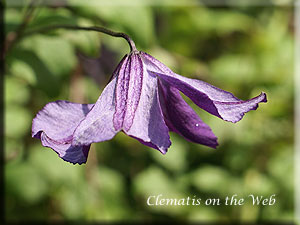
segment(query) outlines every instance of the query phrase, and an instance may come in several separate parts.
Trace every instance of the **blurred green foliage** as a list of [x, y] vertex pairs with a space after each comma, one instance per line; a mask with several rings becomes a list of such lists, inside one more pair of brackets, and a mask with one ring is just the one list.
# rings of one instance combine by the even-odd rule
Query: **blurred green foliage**
[[[50, 149], [42, 147], [39, 140], [31, 138], [31, 120], [46, 103], [60, 99], [92, 103], [96, 101], [117, 63], [129, 48], [124, 40], [93, 32], [60, 30], [23, 37], [6, 53], [5, 96], [5, 199], [6, 217], [8, 221], [44, 220], [51, 221], [74, 220], [101, 221], [132, 221], [166, 219], [204, 222], [209, 221], [230, 222], [293, 221], [293, 133], [294, 129], [293, 116], [293, 19], [292, 8], [264, 7], [196, 7], [122, 6], [76, 7], [71, 4], [65, 6], [49, 7], [39, 7], [35, 9], [25, 30], [56, 24], [75, 24], [87, 26], [98, 25], [129, 34], [137, 44], [138, 48], [151, 54], [182, 75], [203, 80], [233, 93], [239, 98], [248, 99], [264, 91], [268, 94], [268, 104], [261, 104], [256, 112], [249, 112], [242, 121], [236, 124], [227, 123], [197, 108], [187, 99], [218, 137], [220, 146], [216, 150], [188, 142], [176, 134], [171, 134], [172, 146], [165, 156], [120, 133], [113, 140], [93, 145], [86, 165], [73, 165], [63, 161]], [[253, 206], [248, 200], [244, 206], [146, 206], [147, 196], [159, 194], [167, 198], [218, 198], [223, 199], [234, 194], [246, 198], [250, 194], [267, 197], [276, 193], [276, 204], [272, 206]], [[100, 85], [84, 70], [78, 54], [94, 57], [105, 55], [104, 48], [116, 55], [110, 63], [111, 69], [98, 76], [105, 76]], [[11, 8], [5, 10], [5, 27], [7, 37], [17, 32], [26, 12], [26, 8]]]

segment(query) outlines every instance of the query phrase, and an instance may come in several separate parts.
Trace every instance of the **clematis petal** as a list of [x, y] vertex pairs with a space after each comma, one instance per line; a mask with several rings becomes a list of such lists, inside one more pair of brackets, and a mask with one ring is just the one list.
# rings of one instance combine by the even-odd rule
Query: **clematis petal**
[[209, 126], [203, 122], [200, 118], [190, 106], [184, 101], [179, 92], [176, 88], [170, 86], [163, 81], [159, 83], [159, 89], [161, 100], [161, 104], [164, 114], [166, 122], [170, 130], [175, 132], [181, 135], [189, 141], [194, 142], [208, 146], [214, 148], [218, 145], [217, 138], [213, 133]]
[[128, 89], [130, 77], [130, 73], [131, 61], [132, 61], [130, 57], [128, 57], [120, 67], [116, 83], [115, 94], [115, 111], [113, 117], [113, 123], [115, 130], [119, 130], [122, 129], [124, 119], [126, 111], [126, 106], [128, 93]]
[[137, 109], [140, 98], [142, 88], [143, 72], [143, 66], [141, 58], [135, 54], [131, 54], [126, 64], [123, 64], [120, 70], [119, 75], [117, 81], [115, 94], [116, 96], [116, 109], [113, 120], [115, 129], [118, 130], [122, 128], [126, 131], [128, 131], [132, 125], [136, 109]]
[[131, 70], [128, 90], [126, 111], [124, 119], [123, 128], [125, 131], [129, 130], [133, 122], [134, 117], [139, 103], [142, 90], [143, 74], [143, 64], [141, 59], [138, 55], [134, 54], [132, 56]]
[[100, 142], [108, 140], [114, 137], [115, 135], [120, 129], [115, 129], [113, 123], [113, 116], [115, 113], [115, 88], [117, 81], [119, 73], [123, 65], [127, 63], [128, 57], [127, 54], [120, 62], [117, 67], [113, 73], [111, 80], [104, 89], [94, 106], [91, 110], [87, 115], [85, 119], [80, 122], [73, 135], [72, 145], [88, 145], [94, 142]]
[[94, 142], [100, 142], [108, 140], [114, 137], [119, 130], [115, 130], [113, 123], [113, 116], [115, 112], [114, 93], [116, 82], [116, 77], [111, 80], [111, 81], [105, 88], [92, 109], [87, 115], [84, 120], [82, 120], [74, 132], [73, 136], [72, 145], [88, 145]]
[[93, 104], [79, 104], [66, 101], [59, 100], [57, 101], [48, 103], [42, 110], [41, 109], [33, 120], [32, 125], [32, 137], [40, 138], [41, 132], [46, 132], [47, 136], [54, 140], [70, 140], [76, 127], [77, 127], [79, 123], [88, 113], [93, 106]]
[[76, 147], [71, 146], [72, 136], [74, 131], [82, 119], [83, 119], [93, 106], [93, 104], [79, 104], [66, 101], [55, 101], [47, 104], [43, 109], [38, 112], [37, 116], [33, 119], [32, 128], [32, 137], [41, 139], [43, 145], [51, 148], [58, 153], [60, 157], [69, 162], [74, 163], [78, 163], [80, 164], [86, 162], [89, 146], [84, 146]]
[[[178, 75], [175, 77], [168, 76], [164, 74], [158, 74], [161, 78], [167, 82], [172, 86], [183, 92], [187, 96], [196, 104], [203, 109], [212, 114], [219, 117], [224, 120], [231, 122], [237, 122], [242, 119], [245, 113], [257, 109], [258, 103], [267, 101], [265, 92], [260, 94], [260, 95], [246, 101], [241, 100], [236, 98], [230, 93], [214, 87], [202, 81], [197, 80], [193, 79], [183, 78]], [[210, 92], [213, 87], [214, 89], [214, 93]]]
[[187, 78], [174, 73], [166, 66], [157, 60], [153, 57], [145, 53], [141, 53], [144, 62], [147, 68], [147, 70], [158, 76], [170, 85], [176, 88], [182, 92], [192, 100], [196, 104], [203, 109], [214, 115], [219, 117], [227, 121], [233, 122], [237, 122], [242, 119], [242, 118], [246, 112], [257, 109], [258, 103], [263, 102], [267, 102], [266, 94], [262, 92], [259, 96], [246, 101], [241, 100], [237, 98], [231, 93], [218, 88], [203, 81]]
[[169, 131], [164, 121], [163, 115], [160, 106], [157, 85], [157, 77], [149, 74], [144, 67], [143, 72], [143, 77], [142, 90], [139, 103], [135, 113], [132, 125], [128, 131], [124, 130], [126, 134], [137, 139], [143, 144], [156, 149], [165, 154], [167, 150], [171, 144], [170, 138], [168, 132]]
[[41, 141], [43, 146], [52, 148], [63, 160], [70, 162], [74, 164], [78, 163], [79, 164], [86, 163], [90, 147], [90, 145], [84, 146], [73, 146], [72, 147], [71, 142], [65, 142], [61, 143], [51, 139], [43, 132], [41, 134]]

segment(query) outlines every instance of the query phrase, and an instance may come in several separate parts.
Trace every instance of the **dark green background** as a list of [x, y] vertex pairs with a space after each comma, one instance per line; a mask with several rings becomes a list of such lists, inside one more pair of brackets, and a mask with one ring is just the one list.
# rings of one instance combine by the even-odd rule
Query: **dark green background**
[[[166, 156], [121, 133], [108, 142], [93, 144], [86, 165], [73, 165], [60, 159], [55, 152], [42, 146], [39, 140], [31, 138], [31, 122], [36, 113], [48, 102], [61, 99], [83, 103], [95, 103], [119, 60], [128, 52], [129, 48], [124, 40], [92, 32], [62, 30], [23, 37], [6, 53], [5, 98], [5, 214], [8, 221], [44, 220], [51, 221], [132, 221], [166, 219], [203, 222], [212, 221], [240, 221], [244, 222], [265, 221], [293, 221], [293, 140], [294, 129], [293, 114], [293, 68], [294, 42], [293, 7], [221, 7], [179, 6], [87, 6], [76, 7], [69, 4], [61, 7], [36, 7], [25, 30], [55, 24], [75, 24], [85, 26], [99, 25], [129, 34], [135, 42], [139, 50], [147, 52], [183, 76], [200, 79], [231, 92], [236, 96], [244, 100], [258, 95], [262, 90], [268, 94], [268, 104], [261, 104], [257, 110], [247, 113], [243, 120], [235, 124], [223, 121], [194, 106], [191, 101], [187, 100], [218, 137], [220, 145], [216, 150], [188, 142], [178, 135], [171, 133], [172, 146]], [[155, 206], [150, 207], [146, 204], [147, 196], [161, 194], [166, 198], [220, 198], [223, 204], [224, 197], [236, 194], [247, 201], [243, 206]], [[28, 9], [24, 7], [6, 8], [5, 15], [6, 36], [14, 34], [23, 20]], [[276, 204], [272, 206], [253, 206], [248, 196], [250, 194], [267, 197], [276, 194]], [[100, 57], [100, 60], [92, 60], [85, 57]]]

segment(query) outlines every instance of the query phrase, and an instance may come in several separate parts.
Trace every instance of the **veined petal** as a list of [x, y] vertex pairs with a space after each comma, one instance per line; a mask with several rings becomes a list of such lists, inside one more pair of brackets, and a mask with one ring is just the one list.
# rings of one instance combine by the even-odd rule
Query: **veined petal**
[[119, 73], [124, 64], [126, 64], [128, 59], [127, 54], [121, 61], [113, 73], [111, 81], [108, 84], [104, 89], [94, 106], [87, 115], [81, 122], [74, 132], [73, 137], [72, 144], [76, 146], [81, 145], [88, 145], [94, 142], [100, 142], [108, 140], [114, 137], [115, 135], [120, 129], [115, 129], [113, 123], [113, 116], [115, 113], [115, 89]]
[[132, 58], [130, 73], [129, 89], [128, 90], [127, 100], [126, 111], [124, 119], [123, 128], [126, 132], [127, 131], [129, 130], [133, 122], [134, 117], [139, 103], [142, 90], [143, 74], [143, 64], [141, 59], [138, 55], [134, 54], [133, 53]]
[[127, 99], [129, 86], [130, 74], [131, 61], [132, 61], [131, 57], [127, 57], [121, 66], [117, 77], [115, 92], [115, 111], [113, 117], [113, 124], [115, 129], [118, 130], [122, 129], [124, 119], [126, 111]]
[[257, 109], [258, 103], [267, 101], [265, 92], [260, 94], [260, 95], [246, 101], [241, 100], [236, 98], [230, 93], [214, 87], [214, 93], [209, 92], [213, 86], [201, 81], [193, 79], [186, 78], [178, 75], [173, 77], [163, 74], [156, 74], [161, 78], [167, 82], [170, 85], [176, 88], [181, 91], [187, 96], [196, 104], [203, 109], [210, 113], [223, 119], [224, 120], [232, 122], [237, 122], [242, 119], [245, 113]]
[[115, 103], [116, 101], [116, 108], [113, 120], [115, 129], [118, 130], [122, 128], [126, 131], [129, 130], [133, 122], [134, 117], [140, 98], [142, 86], [143, 74], [143, 66], [141, 58], [136, 54], [131, 54], [126, 64], [124, 63], [120, 69], [119, 75], [117, 81], [115, 92], [116, 98]]
[[66, 101], [59, 100], [57, 101], [48, 103], [43, 109], [38, 112], [32, 123], [32, 137], [40, 138], [40, 132], [46, 132], [47, 136], [54, 140], [66, 140], [66, 141], [71, 139], [74, 131], [82, 119], [86, 116], [93, 106], [95, 104], [79, 104]]
[[78, 163], [80, 164], [86, 162], [88, 154], [89, 146], [81, 146], [75, 147], [71, 146], [71, 143], [73, 136], [74, 131], [80, 122], [80, 121], [84, 119], [93, 106], [93, 104], [79, 104], [66, 101], [55, 101], [47, 104], [43, 109], [38, 112], [37, 116], [33, 119], [32, 128], [32, 137], [41, 139], [43, 145], [51, 148], [58, 153], [60, 157], [69, 162], [74, 163]]
[[237, 98], [231, 93], [218, 88], [203, 81], [187, 78], [174, 73], [166, 66], [157, 60], [153, 57], [145, 53], [142, 53], [142, 58], [147, 68], [147, 70], [158, 76], [170, 85], [176, 88], [182, 92], [192, 100], [196, 104], [203, 109], [210, 113], [223, 119], [224, 120], [232, 122], [237, 122], [242, 119], [242, 118], [246, 112], [257, 109], [258, 103], [263, 102], [267, 102], [266, 94], [262, 92], [259, 96], [246, 101], [241, 100]]
[[81, 145], [88, 145], [94, 142], [100, 142], [108, 140], [114, 137], [119, 130], [115, 130], [113, 123], [113, 116], [115, 112], [115, 103], [114, 96], [116, 81], [116, 77], [111, 80], [111, 81], [105, 88], [100, 96], [94, 106], [87, 115], [84, 120], [82, 120], [76, 129], [73, 135], [73, 139], [72, 144], [76, 146]]
[[217, 138], [213, 133], [209, 126], [203, 122], [200, 118], [195, 112], [183, 99], [177, 89], [170, 86], [163, 81], [159, 83], [159, 91], [161, 99], [161, 104], [164, 114], [166, 122], [170, 130], [175, 132], [181, 135], [189, 141], [194, 142], [208, 146], [214, 148], [218, 145]]
[[171, 144], [170, 139], [168, 132], [169, 131], [164, 121], [163, 115], [160, 107], [157, 84], [157, 77], [149, 74], [144, 67], [143, 70], [143, 77], [142, 90], [139, 103], [137, 108], [135, 114], [132, 125], [128, 131], [124, 130], [126, 134], [137, 139], [142, 143], [150, 147], [157, 149], [164, 154], [168, 151], [167, 150]]

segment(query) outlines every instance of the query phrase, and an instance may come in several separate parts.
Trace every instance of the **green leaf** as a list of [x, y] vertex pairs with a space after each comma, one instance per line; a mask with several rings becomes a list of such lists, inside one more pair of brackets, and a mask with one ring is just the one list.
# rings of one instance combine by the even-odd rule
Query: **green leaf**
[[33, 68], [27, 63], [18, 59], [15, 59], [12, 64], [11, 67], [11, 72], [13, 75], [22, 79], [28, 83], [32, 85], [37, 85], [37, 80], [35, 72]]
[[97, 177], [95, 177], [96, 181], [100, 187], [101, 191], [105, 192], [108, 195], [110, 195], [115, 198], [117, 197], [121, 197], [124, 193], [124, 189], [125, 183], [124, 179], [122, 175], [116, 171], [112, 169], [101, 166], [98, 167]]
[[34, 145], [31, 145], [30, 160], [31, 164], [38, 170], [47, 181], [51, 183], [57, 185], [52, 188], [56, 188], [62, 185], [71, 187], [78, 184], [82, 178], [84, 168], [78, 165], [74, 165], [65, 161], [60, 158], [56, 152], [49, 148], [42, 146], [39, 139], [34, 139]]
[[90, 217], [95, 217], [101, 220], [110, 221], [122, 220], [124, 218], [128, 218], [128, 210], [126, 206], [125, 197], [125, 187], [126, 189], [124, 177], [117, 171], [107, 167], [100, 166], [95, 170], [91, 172], [91, 179], [93, 179], [94, 186], [94, 190], [95, 194], [101, 196], [101, 202], [99, 199], [98, 201], [92, 200], [93, 196], [90, 196], [91, 200], [98, 204], [101, 211], [101, 215], [96, 209], [89, 209], [90, 213]]
[[244, 187], [247, 192], [247, 193], [260, 195], [269, 196], [275, 193], [277, 193], [278, 189], [274, 182], [269, 177], [262, 173], [261, 173], [257, 170], [253, 169], [249, 169], [246, 174], [245, 177]]
[[291, 192], [293, 191], [294, 179], [294, 175], [295, 171], [293, 171], [294, 167], [294, 153], [293, 148], [291, 143], [291, 146], [283, 146], [277, 150], [273, 152], [273, 156], [269, 161], [268, 159], [267, 169], [270, 174], [280, 183], [285, 190], [285, 192]]
[[16, 160], [20, 160], [25, 149], [25, 145], [20, 139], [10, 138], [6, 137], [5, 142], [5, 160], [9, 161], [8, 162]]
[[78, 219], [76, 220], [82, 219], [80, 220], [84, 219], [85, 215], [85, 209], [87, 202], [86, 204], [85, 198], [86, 200], [87, 190], [88, 186], [87, 186], [82, 182], [78, 184], [77, 183], [76, 187], [71, 188], [61, 187], [55, 197], [55, 201], [58, 202], [59, 206], [59, 210], [63, 217], [68, 219], [71, 220]]
[[194, 13], [189, 13], [190, 20], [192, 21], [194, 26], [198, 29], [203, 30], [201, 31], [206, 33], [214, 32], [218, 32], [218, 34], [225, 35], [231, 32], [237, 31], [241, 31], [245, 32], [248, 31], [251, 26], [253, 26], [253, 20], [245, 14], [232, 10], [218, 10], [202, 8], [197, 8]]
[[240, 186], [238, 182], [233, 182], [235, 181], [231, 175], [227, 171], [220, 167], [208, 165], [201, 167], [195, 171], [191, 173], [191, 183], [201, 192], [213, 194], [220, 194], [224, 197], [233, 192], [234, 194], [238, 194], [238, 193], [234, 191], [239, 191], [237, 187], [241, 187]]
[[[23, 104], [27, 103], [30, 97], [30, 91], [24, 82], [14, 77], [7, 75], [5, 77], [5, 102], [10, 104], [14, 103], [19, 104]], [[26, 73], [26, 69], [24, 72]]]
[[[90, 31], [82, 31], [78, 30], [74, 31], [70, 30], [64, 30], [66, 31], [62, 32], [62, 37], [67, 40], [71, 42], [73, 46], [81, 52], [90, 57], [96, 57], [99, 55], [100, 43], [100, 36], [102, 35], [97, 32]], [[81, 19], [79, 22], [81, 26], [89, 27], [87, 26], [92, 26], [94, 25], [87, 20]]]
[[[54, 97], [59, 94], [60, 88], [59, 78], [52, 73], [44, 62], [39, 58], [37, 54], [30, 50], [27, 50], [20, 48], [14, 50], [11, 54], [8, 59], [8, 64], [11, 68], [11, 73], [16, 76], [22, 78], [31, 77], [31, 69], [34, 73], [36, 84], [37, 88], [38, 88], [44, 92], [49, 96]], [[24, 74], [22, 74], [22, 69], [24, 69]], [[35, 79], [30, 78], [26, 79], [34, 80]], [[21, 64], [18, 62], [22, 62]]]
[[20, 8], [6, 8], [4, 15], [4, 19], [5, 23], [4, 22], [5, 28], [5, 30], [6, 34], [7, 34], [16, 30], [22, 22], [23, 16]]
[[58, 77], [71, 74], [69, 73], [74, 69], [77, 62], [74, 49], [72, 45], [66, 40], [60, 37], [52, 37], [40, 35], [35, 35], [30, 38], [25, 40], [22, 44], [25, 48], [29, 49], [34, 52], [39, 59], [44, 63], [47, 68], [53, 75]]
[[255, 72], [256, 66], [253, 58], [246, 55], [236, 54], [226, 54], [228, 55], [223, 55], [219, 58], [215, 60], [211, 63], [211, 68], [212, 72], [211, 72], [217, 79], [226, 81], [227, 82], [232, 86], [237, 85], [241, 83], [243, 83], [243, 84], [252, 82], [256, 77], [255, 76]]
[[5, 135], [9, 137], [18, 138], [22, 137], [26, 134], [31, 135], [30, 127], [31, 125], [32, 116], [28, 109], [15, 105], [7, 105], [5, 109]]
[[39, 171], [34, 168], [31, 164], [19, 162], [18, 163], [8, 164], [5, 168], [5, 183], [6, 189], [5, 187], [6, 193], [10, 196], [14, 196], [16, 201], [17, 200], [24, 203], [24, 200], [27, 204], [30, 203], [35, 203], [39, 201], [44, 197], [45, 197], [48, 190], [48, 186], [46, 181], [41, 175], [40, 177]]
[[151, 151], [151, 154], [155, 160], [165, 167], [171, 171], [175, 171], [177, 172], [182, 171], [186, 168], [187, 164], [186, 159], [186, 152], [187, 150], [185, 146], [182, 141], [181, 141], [174, 136], [174, 138], [172, 135], [172, 144], [168, 151], [166, 155], [162, 155], [159, 151]]
[[147, 196], [147, 195], [168, 194], [168, 195], [173, 194], [178, 194], [178, 190], [176, 190], [176, 186], [175, 185], [172, 181], [161, 169], [155, 167], [151, 167], [149, 168], [138, 175], [135, 180], [135, 187], [136, 191]]
[[188, 221], [194, 223], [198, 223], [204, 221], [206, 222], [204, 223], [212, 223], [220, 220], [218, 219], [221, 217], [222, 217], [216, 210], [212, 208], [206, 207], [204, 205], [200, 205], [200, 206], [193, 207], [188, 216]]
[[55, 24], [55, 25], [59, 24], [76, 25], [77, 23], [77, 19], [75, 15], [71, 13], [68, 9], [60, 7], [60, 8], [40, 7], [38, 11], [33, 18], [33, 20], [28, 25], [27, 29], [29, 30], [47, 26]]

